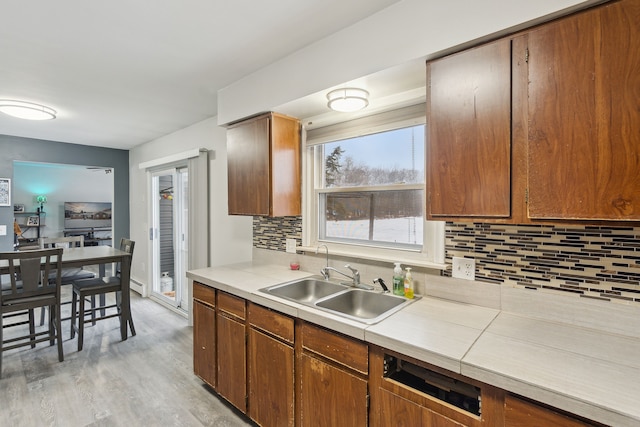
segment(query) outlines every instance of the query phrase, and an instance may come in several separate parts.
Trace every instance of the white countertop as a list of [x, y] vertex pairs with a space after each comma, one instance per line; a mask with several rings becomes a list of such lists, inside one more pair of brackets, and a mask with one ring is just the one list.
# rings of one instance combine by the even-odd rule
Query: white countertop
[[[515, 314], [520, 298], [525, 307], [535, 306], [538, 295], [510, 290], [503, 295], [502, 310], [426, 296], [376, 324], [367, 325], [260, 292], [261, 288], [310, 276], [312, 273], [291, 270], [285, 266], [255, 263], [243, 263], [228, 266], [191, 270], [186, 274], [189, 278], [262, 305], [397, 352], [605, 424], [620, 426], [639, 426], [640, 419], [640, 337], [615, 331], [594, 329], [592, 321], [580, 319], [580, 314], [560, 323], [555, 312], [546, 313], [552, 321], [527, 308]], [[634, 307], [622, 309], [613, 317], [617, 320], [636, 313]], [[639, 319], [633, 318], [631, 330]]]

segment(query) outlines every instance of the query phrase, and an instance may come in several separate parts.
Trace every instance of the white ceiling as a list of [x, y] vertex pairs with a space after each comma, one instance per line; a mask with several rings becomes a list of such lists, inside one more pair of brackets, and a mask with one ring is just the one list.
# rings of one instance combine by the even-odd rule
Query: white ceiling
[[[398, 1], [394, 0], [191, 0], [169, 1], [147, 0], [113, 0], [106, 2], [79, 0], [33, 1], [3, 1], [0, 16], [0, 99], [16, 99], [44, 104], [58, 111], [58, 119], [46, 121], [26, 121], [0, 114], [0, 134], [125, 149], [147, 142], [216, 115], [217, 90], [281, 58], [358, 21]], [[385, 84], [387, 77], [405, 86], [388, 90], [403, 92], [424, 84], [414, 73], [424, 65], [420, 64], [369, 77], [368, 85]], [[301, 101], [283, 107], [321, 120], [323, 115]], [[317, 94], [313, 99], [316, 104], [324, 104]]]

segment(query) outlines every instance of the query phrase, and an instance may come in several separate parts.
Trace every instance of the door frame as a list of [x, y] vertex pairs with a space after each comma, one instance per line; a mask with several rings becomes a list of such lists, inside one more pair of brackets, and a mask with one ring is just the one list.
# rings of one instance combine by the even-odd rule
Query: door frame
[[[157, 171], [175, 167], [187, 165], [189, 177], [188, 224], [188, 261], [187, 270], [202, 268], [209, 266], [209, 255], [210, 251], [209, 236], [209, 150], [205, 148], [196, 148], [138, 164], [138, 168], [146, 171], [146, 195], [150, 194], [151, 188], [151, 173]], [[147, 278], [141, 289], [142, 297], [150, 297], [151, 291], [151, 267], [145, 268]], [[193, 325], [192, 304], [192, 299], [188, 298], [188, 324]], [[146, 265], [150, 267], [152, 260], [151, 250], [149, 247], [146, 252]], [[151, 223], [151, 213], [148, 208], [150, 203], [146, 202], [147, 225]], [[192, 280], [188, 279], [186, 284], [188, 295], [192, 295]], [[149, 233], [151, 227], [146, 226], [145, 232]], [[181, 311], [176, 310], [179, 314], [184, 315]], [[172, 309], [170, 305], [165, 306]]]

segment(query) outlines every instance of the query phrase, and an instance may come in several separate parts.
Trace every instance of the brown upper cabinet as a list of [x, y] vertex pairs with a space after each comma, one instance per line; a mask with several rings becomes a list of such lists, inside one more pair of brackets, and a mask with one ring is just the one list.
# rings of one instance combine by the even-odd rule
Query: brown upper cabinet
[[517, 223], [549, 221], [562, 222], [640, 221], [640, 24], [640, 2], [636, 0], [621, 0], [576, 13], [493, 42], [427, 63], [427, 214], [430, 219]]
[[529, 217], [537, 219], [640, 220], [640, 0], [624, 0], [602, 6], [534, 29], [528, 35], [529, 63], [529, 88], [528, 92], [529, 130], [528, 158], [529, 168]]
[[510, 176], [511, 146], [510, 120], [511, 114], [511, 53], [510, 40], [501, 40], [427, 63], [427, 126], [428, 214], [432, 218], [443, 216], [508, 218], [511, 211]]
[[227, 131], [228, 171], [228, 214], [267, 216], [297, 216], [301, 213], [300, 124], [297, 119], [274, 113], [268, 113], [231, 125]]

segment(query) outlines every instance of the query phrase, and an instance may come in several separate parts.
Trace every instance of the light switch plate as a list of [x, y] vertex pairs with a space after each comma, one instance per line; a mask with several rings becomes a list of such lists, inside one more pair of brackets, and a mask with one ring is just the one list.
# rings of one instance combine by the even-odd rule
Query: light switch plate
[[475, 259], [471, 258], [457, 257], [453, 257], [452, 273], [452, 277], [464, 279], [469, 280], [475, 280]]
[[295, 254], [296, 252], [296, 240], [294, 239], [286, 239], [286, 252]]
[[7, 235], [7, 226], [5, 225], [0, 225], [0, 235], [5, 236], [3, 235]]

